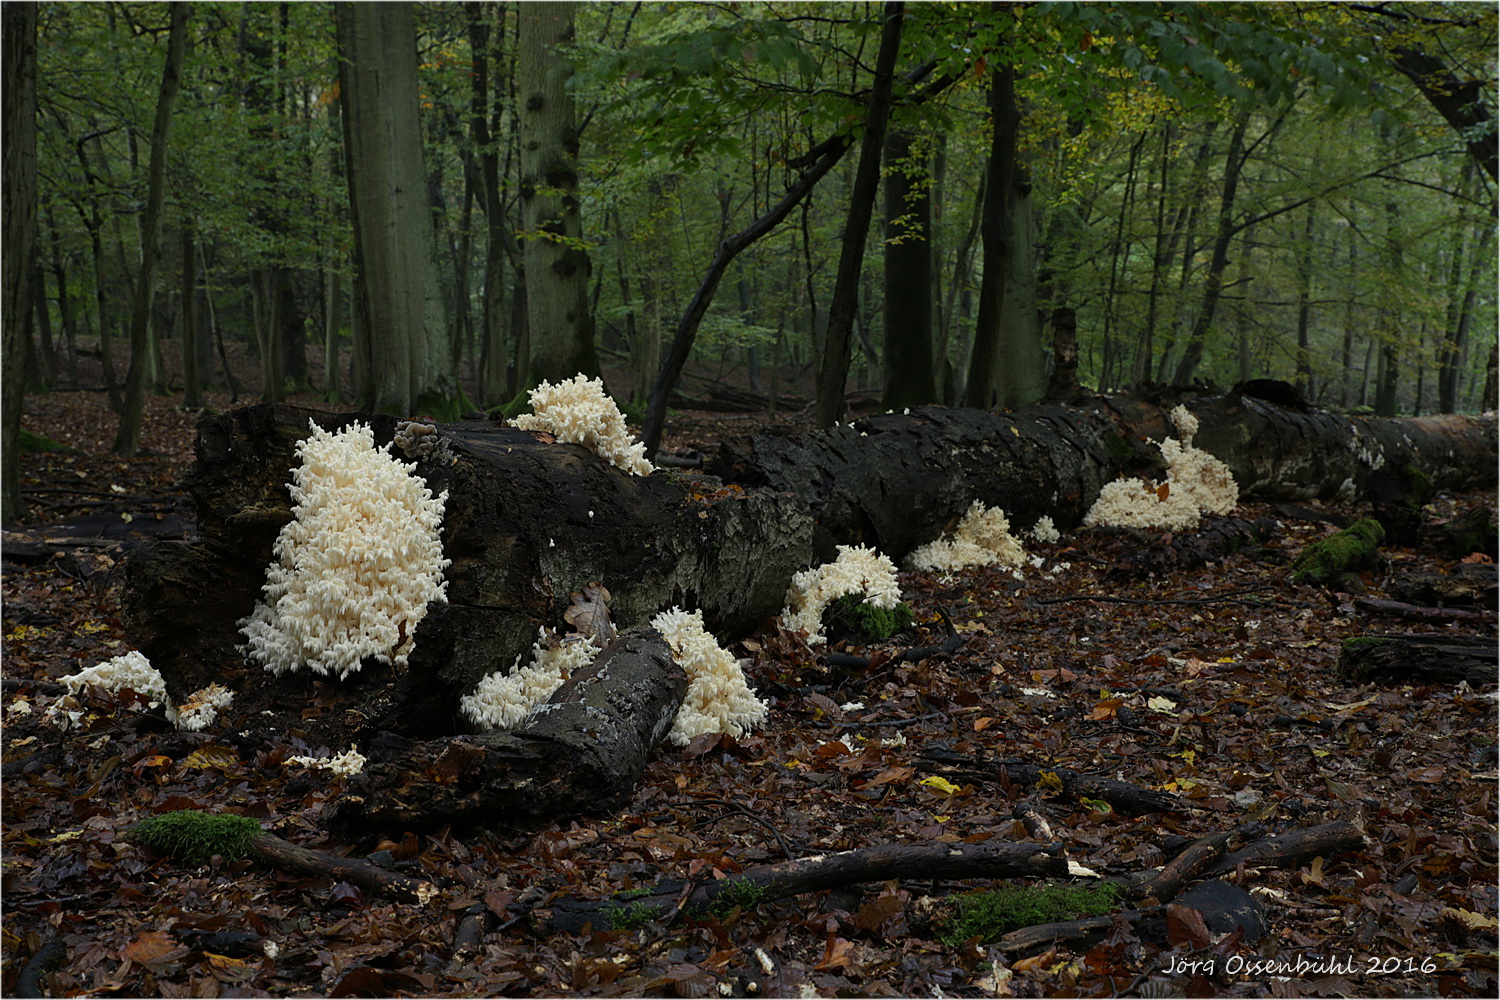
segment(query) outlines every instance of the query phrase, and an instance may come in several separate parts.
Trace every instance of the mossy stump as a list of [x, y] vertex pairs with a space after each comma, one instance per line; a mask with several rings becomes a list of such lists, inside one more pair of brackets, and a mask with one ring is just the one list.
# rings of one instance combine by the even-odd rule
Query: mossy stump
[[1369, 518], [1365, 518], [1330, 536], [1306, 547], [1293, 564], [1293, 582], [1301, 584], [1323, 584], [1336, 581], [1342, 576], [1375, 566], [1379, 548], [1386, 535], [1379, 521]]

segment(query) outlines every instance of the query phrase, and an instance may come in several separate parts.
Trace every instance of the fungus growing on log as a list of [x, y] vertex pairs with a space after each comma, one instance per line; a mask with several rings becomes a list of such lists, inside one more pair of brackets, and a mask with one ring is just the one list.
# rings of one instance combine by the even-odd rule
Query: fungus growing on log
[[893, 608], [900, 603], [900, 591], [893, 562], [888, 557], [869, 547], [839, 545], [835, 561], [794, 574], [785, 598], [786, 606], [781, 615], [787, 628], [807, 632], [809, 645], [827, 642], [822, 630], [822, 614], [830, 603], [848, 594], [863, 595], [867, 602], [878, 608]]
[[482, 729], [512, 729], [521, 724], [536, 707], [546, 702], [553, 692], [581, 668], [591, 663], [602, 648], [587, 637], [571, 637], [571, 641], [559, 641], [544, 627], [539, 630], [530, 663], [523, 667], [519, 655], [509, 671], [497, 671], [484, 677], [474, 691], [460, 699], [460, 709], [463, 715]]
[[439, 533], [447, 492], [434, 497], [422, 479], [413, 475], [414, 465], [395, 460], [387, 447], [376, 449], [370, 425], [356, 422], [337, 432], [326, 431], [310, 420], [311, 434], [297, 446], [298, 464], [290, 488], [293, 520], [282, 527], [274, 546], [275, 561], [267, 568], [262, 600], [239, 625], [247, 641], [242, 648], [248, 658], [276, 676], [306, 666], [318, 673], [344, 677], [359, 670], [365, 657], [404, 667], [428, 602], [445, 596], [444, 560]]
[[767, 713], [767, 705], [756, 698], [748, 686], [739, 663], [704, 629], [701, 611], [685, 612], [675, 607], [654, 617], [650, 625], [661, 632], [688, 678], [688, 686], [668, 737], [675, 745], [684, 746], [694, 737], [706, 733], [725, 733], [738, 738], [762, 723]]
[[1211, 454], [1193, 446], [1192, 441], [1200, 422], [1185, 406], [1179, 405], [1169, 414], [1179, 434], [1179, 439], [1166, 438], [1159, 446], [1167, 467], [1167, 478], [1159, 484], [1136, 478], [1121, 478], [1106, 484], [1084, 519], [1084, 524], [1145, 528], [1162, 528], [1175, 531], [1191, 529], [1198, 525], [1201, 512], [1228, 514], [1238, 503], [1239, 489], [1229, 468]]
[[513, 422], [518, 429], [551, 432], [559, 441], [580, 444], [629, 474], [649, 476], [655, 467], [645, 458], [645, 444], [631, 439], [622, 414], [612, 399], [605, 393], [602, 379], [589, 379], [581, 373], [570, 379], [552, 383], [543, 381], [529, 393], [534, 413], [518, 416]]
[[1010, 523], [1000, 507], [985, 508], [983, 501], [975, 500], [960, 521], [954, 533], [923, 545], [912, 552], [907, 561], [911, 568], [926, 571], [954, 571], [973, 566], [1001, 565], [1012, 568], [1020, 567], [1026, 561], [1026, 554], [1019, 540], [1010, 533]]

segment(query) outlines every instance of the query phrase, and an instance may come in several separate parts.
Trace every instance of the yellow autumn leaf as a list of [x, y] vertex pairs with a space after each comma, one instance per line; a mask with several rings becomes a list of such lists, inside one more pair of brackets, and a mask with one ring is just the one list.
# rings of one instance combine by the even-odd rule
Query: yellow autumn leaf
[[1036, 783], [1038, 787], [1059, 791], [1063, 790], [1064, 784], [1061, 778], [1056, 772], [1048, 771], [1040, 771]]
[[1494, 929], [1500, 926], [1500, 920], [1494, 917], [1455, 907], [1444, 907], [1441, 911], [1441, 916], [1459, 921], [1471, 929], [1477, 930], [1488, 929]]
[[216, 744], [210, 744], [194, 751], [182, 760], [183, 765], [191, 769], [201, 769], [211, 767], [226, 768], [238, 763], [239, 759], [235, 751], [228, 747]]
[[81, 836], [81, 830], [72, 830], [56, 835], [48, 839], [46, 843], [59, 843], [71, 841], [77, 839]]
[[934, 775], [921, 780], [920, 784], [930, 787], [943, 794], [951, 795], [961, 791], [961, 787], [950, 782], [943, 777]]
[[1148, 699], [1147, 706], [1150, 710], [1164, 714], [1174, 714], [1177, 706], [1175, 702], [1170, 699], [1163, 696], [1153, 696]]

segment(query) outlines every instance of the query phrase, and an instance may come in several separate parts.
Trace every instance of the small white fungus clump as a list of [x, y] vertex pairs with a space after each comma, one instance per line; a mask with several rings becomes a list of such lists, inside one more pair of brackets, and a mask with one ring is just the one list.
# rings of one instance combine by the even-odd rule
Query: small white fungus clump
[[75, 696], [83, 686], [93, 686], [108, 691], [133, 690], [150, 698], [153, 703], [169, 703], [165, 679], [150, 663], [146, 656], [138, 651], [131, 651], [59, 679]]
[[519, 654], [509, 671], [495, 671], [485, 676], [471, 693], [460, 698], [460, 709], [464, 716], [483, 729], [511, 729], [521, 724], [536, 707], [542, 704], [576, 671], [592, 663], [602, 649], [586, 636], [558, 643], [544, 626], [538, 633], [530, 663], [523, 668]]
[[846, 595], [864, 595], [866, 603], [878, 608], [892, 608], [899, 604], [901, 597], [894, 564], [888, 557], [867, 546], [838, 546], [836, 561], [795, 574], [786, 595], [782, 618], [786, 629], [806, 631], [809, 644], [826, 643], [826, 636], [820, 631], [822, 614], [828, 605]]
[[1181, 440], [1169, 438], [1160, 445], [1167, 467], [1167, 477], [1164, 483], [1151, 483], [1138, 478], [1123, 478], [1105, 485], [1084, 520], [1084, 524], [1147, 528], [1161, 528], [1174, 531], [1187, 530], [1198, 526], [1201, 511], [1225, 515], [1238, 503], [1238, 488], [1228, 467], [1210, 454], [1192, 446], [1192, 439], [1199, 426], [1198, 420], [1185, 406], [1179, 405], [1170, 414]]
[[981, 501], [975, 500], [960, 522], [954, 534], [921, 546], [908, 556], [908, 565], [912, 568], [925, 571], [954, 571], [971, 566], [1000, 565], [1015, 568], [1025, 563], [1026, 555], [1019, 541], [1010, 534], [1009, 523], [1002, 509], [997, 507], [986, 509]]
[[534, 412], [516, 417], [514, 423], [519, 429], [544, 431], [552, 434], [560, 441], [583, 446], [629, 474], [646, 476], [655, 469], [645, 457], [644, 444], [630, 439], [623, 415], [605, 391], [602, 379], [589, 379], [581, 373], [571, 379], [552, 383], [543, 381], [529, 393], [529, 400]]
[[704, 629], [701, 611], [685, 612], [675, 607], [652, 618], [651, 626], [662, 633], [689, 679], [688, 687], [668, 738], [676, 745], [686, 745], [692, 738], [705, 733], [726, 733], [737, 738], [761, 724], [767, 713], [767, 705], [757, 699], [747, 684], [740, 664], [730, 653], [718, 646], [713, 636]]
[[362, 772], [367, 759], [352, 746], [349, 751], [327, 758], [315, 758], [307, 756], [294, 756], [286, 758], [286, 763], [330, 771], [339, 776], [352, 777]]
[[268, 567], [263, 600], [241, 624], [247, 657], [277, 675], [306, 666], [320, 674], [344, 677], [359, 670], [364, 657], [404, 667], [413, 644], [411, 638], [429, 603], [446, 595], [440, 529], [447, 493], [434, 497], [421, 478], [412, 474], [415, 465], [397, 461], [386, 448], [375, 448], [371, 427], [357, 422], [338, 432], [327, 432], [310, 420], [311, 435], [298, 445], [299, 464], [290, 487], [294, 520], [283, 527], [274, 546], [275, 561]]
[[188, 696], [181, 705], [168, 713], [170, 719], [175, 715], [175, 724], [180, 731], [200, 731], [216, 720], [219, 711], [231, 705], [234, 699], [234, 692], [215, 682]]
[[1031, 530], [1030, 535], [1037, 542], [1047, 544], [1057, 543], [1061, 540], [1061, 536], [1052, 519], [1049, 515], [1043, 515], [1036, 523]]

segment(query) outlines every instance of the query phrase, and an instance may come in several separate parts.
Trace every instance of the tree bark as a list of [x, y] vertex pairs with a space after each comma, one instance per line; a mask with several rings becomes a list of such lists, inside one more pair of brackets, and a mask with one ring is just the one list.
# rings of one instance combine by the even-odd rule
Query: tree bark
[[518, 729], [414, 744], [396, 737], [381, 737], [369, 751], [367, 766], [325, 816], [330, 823], [362, 825], [372, 822], [412, 827], [430, 827], [447, 822], [500, 821], [515, 824], [606, 810], [629, 797], [654, 750], [671, 728], [689, 682], [664, 639], [652, 629], [623, 633], [600, 653], [594, 664], [569, 680]]
[[600, 371], [587, 292], [591, 265], [583, 243], [578, 185], [578, 139], [573, 98], [567, 87], [574, 70], [568, 51], [574, 38], [573, 4], [549, 1], [518, 5], [519, 48], [517, 75], [521, 137], [520, 180], [530, 338], [529, 371], [522, 376], [525, 388], [544, 380], [561, 381], [582, 373], [593, 377]]
[[20, 481], [20, 423], [25, 397], [25, 351], [32, 290], [31, 274], [36, 234], [37, 187], [36, 114], [37, 7], [31, 4], [6, 4], [3, 8], [3, 222], [3, 315], [0, 319], [0, 342], [3, 346], [3, 409], [0, 414], [0, 520], [7, 525], [26, 516]]
[[1392, 684], [1424, 683], [1449, 685], [1465, 681], [1475, 688], [1495, 684], [1499, 679], [1496, 646], [1492, 637], [1475, 637], [1456, 635], [1397, 634], [1359, 637], [1345, 640], [1337, 666], [1338, 675], [1354, 683], [1378, 682]]
[[890, 410], [938, 402], [934, 377], [932, 232], [932, 197], [926, 162], [914, 162], [912, 133], [893, 129], [886, 142], [884, 284], [884, 388], [881, 405]]
[[440, 418], [455, 417], [463, 405], [456, 383], [434, 254], [434, 240], [418, 118], [417, 51], [412, 9], [409, 3], [340, 3], [335, 6], [346, 157], [346, 172], [354, 234], [355, 287], [353, 316], [359, 373], [358, 398], [368, 410], [407, 416], [425, 410]]
[[842, 419], [860, 277], [874, 201], [878, 189], [884, 138], [892, 104], [895, 66], [899, 52], [904, 18], [904, 2], [889, 0], [882, 7], [882, 31], [861, 141], [860, 157], [850, 197], [850, 206], [845, 225], [821, 363], [817, 380], [816, 425], [827, 428]]

